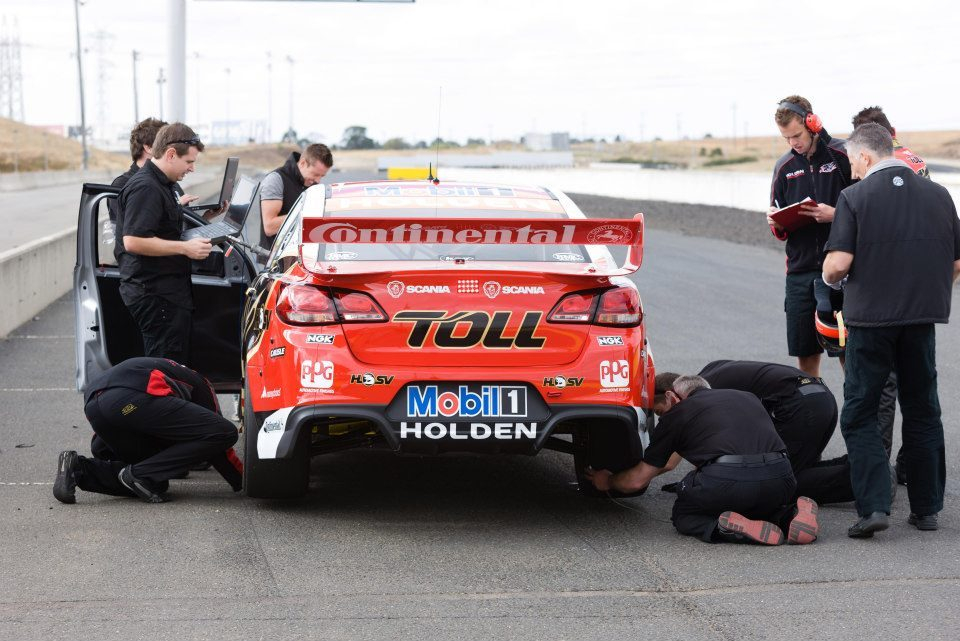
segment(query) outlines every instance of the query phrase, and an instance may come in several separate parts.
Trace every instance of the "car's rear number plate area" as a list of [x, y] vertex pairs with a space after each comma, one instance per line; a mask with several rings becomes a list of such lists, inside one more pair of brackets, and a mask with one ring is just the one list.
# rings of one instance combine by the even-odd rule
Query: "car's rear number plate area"
[[402, 441], [444, 440], [467, 441], [535, 439], [548, 414], [547, 408], [537, 393], [524, 384], [466, 383], [413, 383], [404, 387], [388, 408], [388, 416], [393, 421], [399, 437]]

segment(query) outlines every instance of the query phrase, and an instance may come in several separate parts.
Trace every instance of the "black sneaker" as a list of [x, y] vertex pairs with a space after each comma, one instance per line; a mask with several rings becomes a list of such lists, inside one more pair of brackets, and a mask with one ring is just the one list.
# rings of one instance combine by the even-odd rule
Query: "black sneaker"
[[861, 518], [852, 526], [848, 530], [848, 537], [853, 538], [872, 538], [875, 532], [885, 530], [889, 527], [889, 522], [888, 515], [884, 512], [878, 511]]
[[908, 524], [915, 526], [918, 530], [927, 531], [934, 531], [938, 529], [938, 516], [936, 513], [927, 515], [918, 515], [911, 513], [908, 518]]
[[142, 481], [133, 476], [130, 465], [123, 468], [118, 474], [118, 479], [122, 485], [128, 489], [144, 501], [150, 503], [160, 503], [167, 502], [168, 498], [161, 494], [155, 492]]
[[59, 501], [66, 504], [74, 504], [76, 500], [75, 496], [76, 482], [75, 469], [78, 459], [77, 451], [69, 450], [60, 452], [58, 463], [58, 468], [53, 487], [53, 495]]

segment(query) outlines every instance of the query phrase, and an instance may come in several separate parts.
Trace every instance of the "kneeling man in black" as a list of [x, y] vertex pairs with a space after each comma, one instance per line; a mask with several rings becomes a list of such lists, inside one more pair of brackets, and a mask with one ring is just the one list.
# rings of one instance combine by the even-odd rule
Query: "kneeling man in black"
[[84, 457], [71, 450], [61, 452], [53, 491], [55, 498], [64, 503], [75, 503], [75, 489], [117, 496], [138, 497], [149, 503], [165, 502], [169, 479], [180, 477], [197, 463], [210, 462], [236, 492], [242, 488], [242, 464], [231, 449], [238, 437], [236, 426], [221, 415], [214, 392], [208, 381], [196, 372], [173, 361], [161, 358], [141, 357], [124, 361], [89, 383], [85, 392], [85, 415], [97, 435], [120, 460], [104, 460]]
[[679, 533], [697, 537], [706, 542], [739, 541], [776, 545], [784, 542], [784, 529], [788, 543], [801, 544], [814, 542], [819, 532], [816, 502], [802, 496], [793, 504], [796, 482], [784, 445], [763, 405], [753, 394], [735, 390], [715, 390], [700, 376], [679, 376], [666, 393], [666, 406], [641, 462], [632, 468], [613, 474], [607, 470], [588, 470], [587, 474], [599, 491], [633, 492], [645, 488], [656, 475], [673, 468], [682, 456], [696, 467], [679, 484], [671, 518]]

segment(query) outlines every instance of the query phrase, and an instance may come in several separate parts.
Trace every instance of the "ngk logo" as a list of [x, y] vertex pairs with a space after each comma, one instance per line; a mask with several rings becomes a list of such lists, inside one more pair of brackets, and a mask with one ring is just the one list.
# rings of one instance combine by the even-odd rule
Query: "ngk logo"
[[300, 378], [302, 387], [318, 389], [331, 388], [333, 384], [334, 366], [332, 362], [324, 360], [319, 361], [305, 360], [301, 364], [301, 376]]
[[497, 311], [492, 315], [482, 311], [469, 311], [455, 312], [448, 315], [442, 311], [401, 311], [394, 315], [393, 322], [410, 322], [414, 324], [407, 341], [408, 346], [412, 348], [422, 348], [430, 338], [435, 346], [443, 348], [470, 348], [482, 343], [482, 347], [488, 349], [541, 349], [545, 342], [544, 338], [535, 335], [543, 312], [525, 311], [520, 327], [512, 337], [504, 335], [513, 312]]
[[600, 379], [601, 387], [605, 388], [624, 387], [629, 385], [629, 363], [625, 360], [606, 361], [605, 360], [600, 363]]

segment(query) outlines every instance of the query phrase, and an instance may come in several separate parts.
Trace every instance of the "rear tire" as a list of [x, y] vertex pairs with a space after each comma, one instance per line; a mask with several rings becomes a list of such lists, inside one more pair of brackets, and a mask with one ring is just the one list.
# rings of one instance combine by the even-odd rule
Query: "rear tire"
[[574, 466], [579, 489], [585, 496], [597, 498], [614, 497], [630, 497], [639, 496], [645, 493], [645, 489], [627, 494], [615, 491], [605, 492], [597, 490], [584, 474], [584, 470], [589, 466], [596, 470], [605, 469], [615, 473], [630, 468], [640, 462], [643, 452], [638, 433], [618, 421], [607, 421], [597, 420], [588, 425], [584, 425], [574, 432]]
[[244, 432], [244, 491], [247, 496], [253, 498], [297, 498], [306, 494], [309, 483], [309, 447], [300, 439], [295, 448], [294, 457], [290, 459], [260, 459], [257, 452], [257, 440], [262, 421], [258, 420], [253, 410], [248, 389], [245, 385], [243, 418]]

